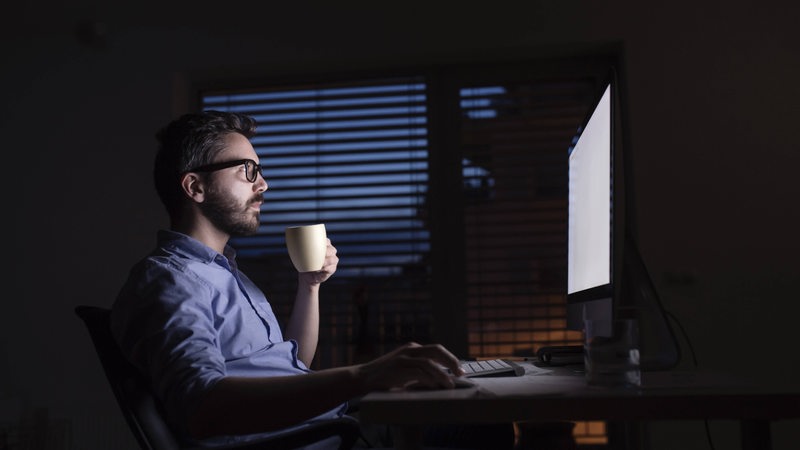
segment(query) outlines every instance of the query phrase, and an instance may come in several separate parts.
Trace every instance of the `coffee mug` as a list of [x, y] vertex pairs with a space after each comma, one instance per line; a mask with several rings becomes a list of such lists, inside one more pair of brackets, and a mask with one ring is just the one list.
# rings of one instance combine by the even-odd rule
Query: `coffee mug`
[[327, 252], [327, 238], [325, 225], [321, 223], [319, 224], [287, 227], [285, 231], [286, 245], [292, 262], [298, 272], [309, 272], [322, 270]]

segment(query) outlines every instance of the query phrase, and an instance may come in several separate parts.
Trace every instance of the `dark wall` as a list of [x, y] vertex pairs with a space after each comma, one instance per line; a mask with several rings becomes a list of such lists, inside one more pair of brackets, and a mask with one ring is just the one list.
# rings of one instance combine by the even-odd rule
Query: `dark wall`
[[[0, 332], [0, 424], [47, 414], [50, 427], [69, 426], [77, 449], [122, 448], [133, 443], [118, 414], [86, 334], [71, 310], [78, 303], [109, 305], [132, 263], [152, 247], [155, 230], [167, 224], [150, 182], [155, 129], [190, 106], [192, 83], [219, 77], [233, 79], [458, 62], [528, 58], [607, 43], [621, 43], [625, 48], [642, 252], [660, 289], [666, 307], [682, 320], [706, 368], [744, 371], [762, 378], [800, 379], [800, 358], [791, 348], [800, 302], [795, 285], [800, 275], [800, 253], [797, 169], [800, 153], [795, 137], [800, 115], [800, 38], [795, 22], [800, 8], [720, 2], [566, 2], [532, 1], [512, 7], [460, 2], [366, 2], [344, 6], [272, 6], [273, 1], [237, 10], [218, 2], [200, 2], [191, 10], [109, 8], [90, 4], [17, 6], [1, 19], [2, 93], [0, 120], [3, 153], [4, 231], [8, 242]], [[775, 426], [775, 448], [788, 448], [797, 437], [795, 420]], [[705, 448], [700, 429], [690, 428], [682, 446]], [[736, 431], [718, 423], [715, 430], [720, 442], [736, 439]], [[653, 427], [667, 446], [678, 424]], [[87, 20], [97, 26], [75, 32]], [[754, 366], [753, 355], [764, 355]]]

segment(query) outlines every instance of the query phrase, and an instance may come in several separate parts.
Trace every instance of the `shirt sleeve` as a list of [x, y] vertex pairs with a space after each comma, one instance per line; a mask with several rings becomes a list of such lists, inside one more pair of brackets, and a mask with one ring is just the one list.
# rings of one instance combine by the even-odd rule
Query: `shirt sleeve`
[[197, 407], [207, 391], [226, 375], [225, 359], [220, 350], [218, 337], [211, 308], [213, 291], [207, 283], [192, 272], [171, 266], [171, 261], [151, 260], [146, 261], [134, 270], [115, 303], [112, 314], [112, 330], [124, 353], [149, 379], [156, 395], [161, 400], [171, 424], [185, 432], [190, 415]]

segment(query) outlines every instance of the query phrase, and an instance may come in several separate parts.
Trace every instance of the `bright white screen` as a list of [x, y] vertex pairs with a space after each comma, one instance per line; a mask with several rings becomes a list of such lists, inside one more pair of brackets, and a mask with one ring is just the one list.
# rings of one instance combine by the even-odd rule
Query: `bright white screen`
[[568, 238], [568, 294], [610, 283], [611, 211], [611, 88], [608, 86], [575, 145], [569, 158]]

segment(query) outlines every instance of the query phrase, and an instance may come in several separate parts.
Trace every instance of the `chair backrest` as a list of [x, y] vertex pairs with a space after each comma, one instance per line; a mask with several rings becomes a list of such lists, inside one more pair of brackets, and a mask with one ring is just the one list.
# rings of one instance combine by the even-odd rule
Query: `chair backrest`
[[115, 397], [130, 428], [142, 449], [149, 450], [179, 450], [180, 447], [175, 436], [166, 423], [159, 405], [147, 382], [139, 372], [123, 355], [112, 335], [109, 325], [110, 319], [110, 309], [100, 307], [83, 305], [75, 307], [75, 313], [84, 321]]

